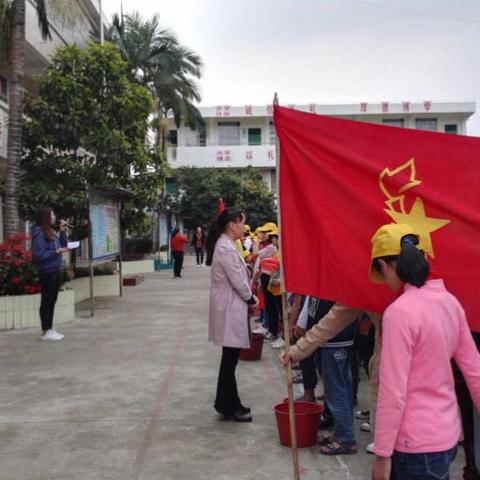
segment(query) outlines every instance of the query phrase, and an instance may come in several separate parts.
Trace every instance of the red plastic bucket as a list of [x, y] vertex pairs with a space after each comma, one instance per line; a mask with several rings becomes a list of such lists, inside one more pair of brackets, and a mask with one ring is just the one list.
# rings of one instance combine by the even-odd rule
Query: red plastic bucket
[[248, 361], [253, 361], [262, 359], [261, 358], [264, 340], [264, 334], [252, 333], [251, 340], [251, 345], [250, 349], [241, 349], [240, 354], [240, 359]]
[[[316, 444], [320, 419], [320, 415], [323, 411], [324, 407], [318, 403], [299, 401], [294, 401], [294, 408], [296, 427], [297, 443], [297, 447], [301, 448], [306, 447], [310, 447]], [[280, 442], [283, 445], [291, 447], [289, 416], [289, 405], [287, 401], [274, 406], [274, 410], [276, 418]]]

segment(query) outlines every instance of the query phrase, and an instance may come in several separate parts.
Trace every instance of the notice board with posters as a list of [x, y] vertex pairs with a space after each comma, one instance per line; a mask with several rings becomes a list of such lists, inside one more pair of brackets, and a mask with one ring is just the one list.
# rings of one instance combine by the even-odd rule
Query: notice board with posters
[[120, 237], [120, 219], [119, 204], [117, 200], [99, 190], [91, 189], [89, 192], [89, 208], [91, 231], [91, 237], [92, 261], [108, 260], [119, 256], [121, 248]]
[[120, 216], [121, 199], [133, 196], [129, 191], [108, 186], [89, 186], [88, 191], [89, 215], [89, 259], [90, 281], [90, 306], [91, 316], [94, 316], [94, 264], [99, 263], [117, 260], [119, 271], [119, 288], [120, 296], [122, 296], [123, 281], [122, 268], [121, 241]]

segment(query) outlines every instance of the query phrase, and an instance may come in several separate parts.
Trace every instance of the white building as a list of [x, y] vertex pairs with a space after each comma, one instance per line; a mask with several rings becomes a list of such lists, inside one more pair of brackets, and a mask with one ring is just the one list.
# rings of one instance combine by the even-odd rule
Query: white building
[[[57, 48], [70, 44], [76, 44], [84, 48], [92, 38], [99, 38], [100, 18], [98, 0], [78, 0], [73, 13], [74, 18], [68, 19], [52, 10], [48, 15], [52, 40], [43, 40], [39, 28], [34, 0], [26, 0], [26, 19], [25, 32], [26, 40], [24, 85], [26, 90], [34, 93], [36, 89], [35, 84], [35, 76], [41, 73], [48, 65]], [[5, 175], [7, 151], [8, 121], [8, 111], [9, 71], [0, 71], [0, 177]], [[2, 200], [0, 196], [0, 242], [3, 236]]]
[[[199, 167], [236, 168], [250, 166], [258, 168], [269, 188], [275, 190], [276, 186], [275, 153], [275, 135], [272, 118], [272, 105], [259, 106], [246, 105], [242, 106], [225, 106], [199, 107], [206, 122], [206, 129], [202, 131], [193, 131], [184, 125], [177, 130], [173, 118], [169, 119], [169, 146], [167, 151], [168, 161], [171, 168], [187, 167]], [[405, 102], [398, 103], [368, 103], [328, 105], [313, 104], [305, 105], [286, 105], [297, 110], [348, 119], [401, 127], [435, 131], [451, 134], [466, 134], [467, 119], [475, 112], [475, 102], [460, 102], [438, 103], [429, 101], [415, 102]]]

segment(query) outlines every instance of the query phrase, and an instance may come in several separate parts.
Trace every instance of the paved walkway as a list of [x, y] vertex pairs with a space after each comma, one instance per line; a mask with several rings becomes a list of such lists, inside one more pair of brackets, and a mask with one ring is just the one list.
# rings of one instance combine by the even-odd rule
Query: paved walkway
[[[0, 480], [285, 480], [293, 478], [290, 449], [279, 445], [272, 405], [286, 397], [284, 373], [270, 347], [266, 344], [261, 362], [239, 362], [238, 379], [242, 400], [253, 409], [254, 421], [246, 425], [220, 421], [212, 408], [220, 352], [219, 348], [207, 343], [207, 325], [209, 268], [194, 268], [192, 257], [188, 257], [182, 279], [173, 280], [169, 271], [147, 275], [145, 282], [138, 286], [124, 288], [124, 297], [97, 300], [95, 318], [89, 317], [88, 304], [79, 305], [76, 321], [60, 329], [66, 335], [63, 343], [38, 342], [38, 331], [33, 329], [0, 333]], [[370, 435], [358, 432], [360, 454], [346, 457], [325, 457], [318, 454], [318, 447], [300, 450], [302, 479], [368, 479], [372, 457], [363, 452]], [[362, 381], [359, 408], [367, 408], [367, 381]], [[452, 479], [460, 478], [457, 465]]]

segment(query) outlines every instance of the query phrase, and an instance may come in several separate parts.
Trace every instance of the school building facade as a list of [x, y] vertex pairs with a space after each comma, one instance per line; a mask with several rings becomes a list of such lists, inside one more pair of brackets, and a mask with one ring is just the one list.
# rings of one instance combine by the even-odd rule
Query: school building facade
[[[268, 188], [275, 192], [276, 187], [275, 132], [273, 122], [273, 105], [249, 105], [235, 106], [223, 105], [221, 106], [207, 106], [199, 108], [205, 120], [205, 129], [194, 131], [184, 125], [177, 128], [172, 118], [168, 118], [168, 138], [167, 159], [171, 168], [190, 167], [239, 168], [251, 166], [259, 170]], [[441, 132], [447, 134], [467, 135], [467, 121], [475, 112], [475, 102], [441, 102], [425, 101], [415, 102], [405, 101], [397, 103], [385, 102], [377, 103], [361, 102], [354, 104], [341, 104], [331, 105], [311, 103], [306, 105], [284, 105], [290, 108], [315, 114], [399, 127]]]

